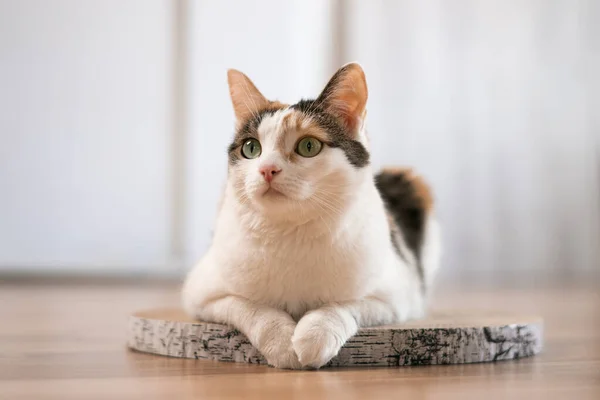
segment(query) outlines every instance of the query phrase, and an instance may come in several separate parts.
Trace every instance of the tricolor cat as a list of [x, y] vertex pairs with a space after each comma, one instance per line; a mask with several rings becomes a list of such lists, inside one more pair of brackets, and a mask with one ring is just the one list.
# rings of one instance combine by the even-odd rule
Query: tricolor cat
[[364, 73], [359, 64], [351, 63], [339, 69], [316, 100], [302, 100], [292, 105], [267, 100], [244, 73], [228, 70], [228, 82], [236, 120], [236, 134], [228, 150], [229, 160], [228, 177], [211, 246], [199, 263], [189, 274], [183, 288], [183, 305], [190, 315], [199, 319], [232, 325], [244, 333], [272, 366], [283, 368], [321, 367], [337, 354], [344, 343], [362, 327], [396, 323], [424, 316], [427, 291], [438, 267], [440, 252], [439, 227], [433, 215], [431, 194], [426, 184], [409, 170], [389, 169], [374, 175], [369, 162], [368, 142], [364, 128], [367, 87]]

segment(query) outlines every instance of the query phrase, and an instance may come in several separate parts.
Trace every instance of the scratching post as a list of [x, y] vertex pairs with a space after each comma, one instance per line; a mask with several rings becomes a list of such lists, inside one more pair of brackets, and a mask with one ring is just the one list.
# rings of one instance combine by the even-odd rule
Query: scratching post
[[[327, 366], [342, 367], [359, 366], [382, 366], [393, 367], [410, 365], [453, 364], [484, 362], [513, 359], [535, 355], [541, 351], [543, 343], [543, 324], [540, 318], [500, 313], [477, 312], [434, 312], [426, 319], [398, 325], [361, 329], [355, 336], [348, 340], [339, 353]], [[241, 332], [229, 326], [192, 320], [178, 309], [144, 310], [129, 317], [128, 344], [131, 349], [143, 352], [175, 357], [259, 364], [266, 364], [266, 361]]]

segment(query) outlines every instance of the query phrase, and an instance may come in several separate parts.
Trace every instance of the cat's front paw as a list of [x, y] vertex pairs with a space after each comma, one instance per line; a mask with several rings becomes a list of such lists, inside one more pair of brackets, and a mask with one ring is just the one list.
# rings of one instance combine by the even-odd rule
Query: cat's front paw
[[291, 324], [278, 330], [271, 331], [260, 347], [259, 350], [266, 359], [269, 365], [277, 368], [288, 369], [300, 369], [302, 367], [294, 350], [291, 339], [295, 328], [295, 324]]
[[319, 368], [327, 363], [339, 352], [345, 341], [342, 334], [336, 331], [339, 329], [318, 312], [306, 314], [298, 323], [292, 339], [293, 347], [298, 357], [300, 364], [305, 367]]

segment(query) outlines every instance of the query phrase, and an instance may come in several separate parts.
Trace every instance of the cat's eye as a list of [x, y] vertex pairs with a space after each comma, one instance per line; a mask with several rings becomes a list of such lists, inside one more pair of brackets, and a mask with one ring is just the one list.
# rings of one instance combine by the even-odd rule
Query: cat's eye
[[315, 156], [321, 152], [322, 148], [322, 142], [317, 139], [313, 137], [305, 137], [299, 141], [296, 150], [297, 153], [303, 157], [309, 158]]
[[243, 145], [242, 144], [241, 152], [244, 157], [248, 159], [253, 159], [258, 157], [261, 153], [261, 147], [260, 142], [256, 139], [247, 139], [249, 140], [245, 141]]

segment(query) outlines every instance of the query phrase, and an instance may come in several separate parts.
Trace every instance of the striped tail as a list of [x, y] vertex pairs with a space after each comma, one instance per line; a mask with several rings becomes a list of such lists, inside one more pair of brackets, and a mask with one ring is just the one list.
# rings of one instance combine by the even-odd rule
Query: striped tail
[[[401, 258], [408, 262], [408, 256], [404, 254], [406, 247], [412, 254], [416, 268], [424, 289], [428, 287], [438, 265], [437, 254], [433, 258], [427, 252], [431, 248], [429, 229], [430, 221], [433, 208], [433, 197], [429, 187], [422, 178], [409, 169], [388, 168], [383, 170], [375, 176], [376, 186], [386, 206], [390, 221], [392, 244]], [[436, 237], [432, 239], [437, 250], [439, 239]]]

